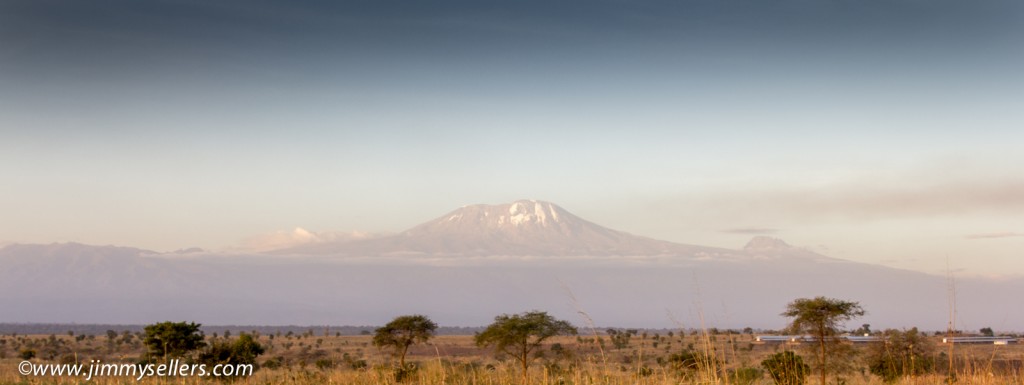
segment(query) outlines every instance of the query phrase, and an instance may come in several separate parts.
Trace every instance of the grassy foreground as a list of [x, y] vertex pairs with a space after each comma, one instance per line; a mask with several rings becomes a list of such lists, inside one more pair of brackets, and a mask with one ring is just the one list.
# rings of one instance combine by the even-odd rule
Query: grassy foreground
[[[545, 354], [532, 363], [528, 377], [531, 384], [555, 385], [620, 384], [734, 384], [738, 385], [773, 384], [772, 380], [760, 367], [760, 361], [772, 354], [788, 349], [810, 358], [798, 345], [758, 344], [750, 334], [725, 334], [709, 335], [685, 333], [670, 336], [651, 333], [638, 333], [625, 340], [613, 341], [607, 336], [557, 337], [546, 345]], [[517, 363], [474, 345], [471, 336], [438, 336], [425, 345], [414, 345], [409, 354], [410, 370], [397, 371], [390, 353], [373, 347], [368, 336], [322, 336], [311, 332], [300, 335], [262, 335], [258, 339], [268, 350], [259, 360], [262, 366], [253, 376], [234, 380], [236, 384], [497, 384], [523, 384], [522, 374]], [[72, 363], [98, 359], [104, 362], [134, 362], [143, 350], [136, 334], [120, 333], [115, 336], [1, 336], [0, 341], [0, 384], [86, 384], [82, 378], [24, 376], [18, 373], [21, 352], [29, 348], [36, 352], [35, 363]], [[1024, 384], [1021, 363], [1024, 359], [1024, 345], [974, 345], [955, 347], [953, 353], [956, 384]], [[150, 377], [137, 381], [133, 378], [106, 377], [91, 380], [89, 384], [214, 384], [227, 382], [208, 378]], [[884, 384], [881, 378], [871, 374], [859, 359], [860, 354], [851, 361], [847, 371], [829, 378], [833, 384]], [[942, 384], [947, 382], [947, 364], [933, 373], [896, 380], [897, 384]], [[702, 359], [697, 366], [680, 365], [679, 357], [684, 351]], [[948, 346], [940, 345], [934, 336], [936, 358], [948, 359]], [[817, 378], [807, 378], [807, 384], [816, 384]], [[859, 352], [866, 348], [859, 345], [853, 348]]]

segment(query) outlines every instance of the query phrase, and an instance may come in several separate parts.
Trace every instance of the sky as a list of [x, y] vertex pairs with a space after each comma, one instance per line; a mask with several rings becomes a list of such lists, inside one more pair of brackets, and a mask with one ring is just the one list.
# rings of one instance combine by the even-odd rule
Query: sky
[[255, 235], [300, 227], [314, 231], [398, 232], [465, 205], [535, 199], [553, 202], [588, 220], [626, 232], [682, 243], [739, 248], [754, 235], [768, 235], [839, 258], [941, 274], [948, 271], [987, 276], [1024, 276], [1024, 75], [1024, 4], [1014, 0], [946, 1], [731, 0], [679, 1], [295, 1], [13, 1], [0, 5], [0, 242], [113, 244], [167, 251], [189, 247], [226, 250]]

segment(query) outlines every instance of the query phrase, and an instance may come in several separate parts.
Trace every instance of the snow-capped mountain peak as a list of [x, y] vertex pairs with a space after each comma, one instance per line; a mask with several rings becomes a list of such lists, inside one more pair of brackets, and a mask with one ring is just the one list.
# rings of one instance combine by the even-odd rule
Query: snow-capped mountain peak
[[446, 222], [453, 222], [468, 221], [478, 225], [494, 228], [505, 226], [519, 227], [524, 226], [536, 226], [545, 227], [557, 225], [567, 214], [565, 210], [552, 203], [534, 200], [520, 200], [508, 204], [494, 205], [477, 205], [465, 206], [447, 215]]
[[547, 227], [549, 218], [553, 222], [559, 222], [558, 207], [550, 203], [528, 200], [530, 201], [517, 201], [510, 204], [509, 211], [509, 221], [512, 225], [517, 226], [526, 223], [536, 223]]
[[758, 236], [753, 238], [745, 245], [744, 250], [785, 250], [792, 249], [793, 247], [781, 239], [765, 236]]
[[345, 245], [327, 243], [283, 251], [289, 253], [302, 253], [369, 256], [374, 255], [411, 254], [479, 256], [584, 256], [689, 254], [702, 248], [651, 239], [609, 229], [583, 219], [552, 203], [536, 200], [519, 200], [505, 204], [481, 204], [464, 206], [441, 217], [414, 227], [391, 237], [384, 237]]

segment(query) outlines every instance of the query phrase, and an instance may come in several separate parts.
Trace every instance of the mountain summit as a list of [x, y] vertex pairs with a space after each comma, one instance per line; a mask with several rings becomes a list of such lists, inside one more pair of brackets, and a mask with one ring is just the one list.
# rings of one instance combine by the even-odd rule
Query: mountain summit
[[564, 233], [570, 230], [565, 226], [575, 222], [579, 222], [583, 220], [569, 213], [560, 207], [551, 203], [533, 200], [520, 200], [508, 204], [490, 205], [485, 204], [465, 206], [435, 220], [416, 227], [407, 232], [422, 231], [444, 231], [453, 229], [472, 230], [483, 228], [495, 230], [503, 229], [509, 231], [520, 229], [527, 231], [545, 231], [549, 229]]
[[524, 242], [546, 240], [559, 240], [566, 241], [582, 238], [597, 238], [604, 239], [615, 238], [623, 234], [602, 227], [582, 219], [551, 203], [533, 200], [520, 200], [508, 204], [490, 205], [485, 204], [465, 206], [436, 219], [417, 226], [400, 234], [405, 237], [412, 238], [430, 236], [486, 238], [487, 241], [516, 242]]
[[766, 236], [758, 236], [753, 238], [745, 245], [744, 250], [788, 250], [794, 247], [780, 239]]
[[583, 219], [552, 203], [534, 200], [519, 200], [505, 204], [489, 205], [483, 204], [466, 206], [392, 236], [353, 242], [320, 244], [283, 250], [279, 252], [290, 254], [312, 254], [350, 256], [400, 255], [417, 254], [459, 256], [644, 256], [682, 254], [691, 255], [696, 252], [713, 249], [661, 241], [606, 228]]

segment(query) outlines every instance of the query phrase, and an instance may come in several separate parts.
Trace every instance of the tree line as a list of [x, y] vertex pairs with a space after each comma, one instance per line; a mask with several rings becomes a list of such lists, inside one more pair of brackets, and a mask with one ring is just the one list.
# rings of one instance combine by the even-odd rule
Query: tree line
[[[791, 319], [786, 331], [797, 334], [809, 334], [814, 342], [807, 351], [814, 357], [813, 368], [818, 374], [820, 384], [825, 385], [830, 371], [842, 371], [853, 352], [839, 337], [846, 322], [865, 315], [866, 311], [858, 303], [819, 296], [814, 298], [801, 298], [789, 303], [781, 315]], [[543, 356], [543, 341], [558, 335], [576, 335], [578, 330], [568, 322], [556, 319], [545, 312], [532, 311], [513, 315], [505, 314], [495, 317], [494, 322], [475, 335], [474, 340], [479, 347], [492, 347], [496, 353], [507, 355], [519, 363], [524, 382], [528, 379], [529, 366], [534, 359]], [[869, 351], [868, 369], [888, 382], [907, 376], [920, 375], [931, 371], [935, 366], [925, 334], [914, 328], [906, 331], [890, 330], [883, 332], [884, 338]], [[424, 315], [399, 316], [383, 327], [376, 329], [373, 340], [375, 347], [391, 348], [399, 364], [396, 377], [400, 379], [412, 369], [406, 366], [405, 357], [410, 346], [428, 341], [438, 326]], [[778, 385], [803, 385], [812, 371], [812, 365], [806, 364], [800, 355], [788, 350], [773, 355], [762, 361], [761, 365]], [[679, 354], [676, 361], [694, 361], [688, 364], [694, 367], [701, 366], [700, 357], [692, 355], [685, 357]], [[630, 332], [620, 333], [610, 328], [609, 334], [615, 341], [629, 338]], [[869, 325], [863, 325], [862, 329], [868, 331]]]
[[[788, 304], [782, 315], [791, 319], [786, 332], [813, 336], [804, 353], [812, 357], [808, 364], [801, 355], [789, 350], [774, 354], [761, 362], [761, 366], [776, 383], [782, 385], [802, 385], [812, 373], [817, 373], [820, 384], [825, 385], [829, 373], [843, 371], [853, 350], [839, 338], [845, 323], [867, 313], [858, 303], [823, 297], [797, 299]], [[227, 331], [223, 337], [208, 341], [197, 323], [168, 321], [145, 326], [141, 338], [146, 348], [141, 359], [150, 362], [175, 358], [186, 358], [194, 362], [210, 364], [249, 364], [258, 369], [257, 358], [266, 351], [256, 336], [242, 332], [233, 340]], [[558, 335], [577, 335], [577, 329], [567, 321], [558, 319], [541, 310], [515, 314], [503, 314], [495, 317], [493, 323], [474, 334], [474, 342], [478, 347], [494, 349], [495, 355], [509, 357], [517, 363], [525, 382], [532, 362], [544, 355], [546, 341]], [[936, 366], [926, 335], [915, 328], [910, 330], [888, 330], [883, 333], [882, 341], [868, 348], [868, 370], [887, 381], [932, 372]], [[395, 360], [394, 374], [397, 381], [415, 372], [416, 366], [407, 364], [406, 356], [413, 345], [426, 343], [437, 334], [438, 325], [424, 314], [401, 315], [371, 333], [373, 346], [390, 351]], [[683, 366], [700, 366], [700, 356], [683, 354], [670, 358]], [[629, 331], [621, 333], [609, 331], [609, 336], [628, 342]], [[863, 325], [858, 331], [869, 332], [869, 325]], [[22, 358], [31, 359], [33, 355], [25, 354]]]

